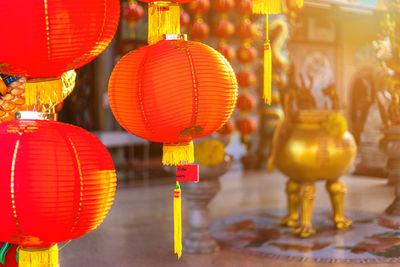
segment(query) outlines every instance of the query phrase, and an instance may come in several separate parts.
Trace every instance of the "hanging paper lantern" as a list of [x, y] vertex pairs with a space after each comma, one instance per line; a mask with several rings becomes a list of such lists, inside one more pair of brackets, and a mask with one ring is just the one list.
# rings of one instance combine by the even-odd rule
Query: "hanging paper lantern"
[[140, 20], [142, 18], [144, 11], [141, 5], [140, 5], [135, 1], [131, 1], [124, 7], [123, 12], [123, 17], [131, 24], [133, 24]]
[[241, 46], [237, 51], [237, 57], [239, 61], [243, 64], [248, 64], [254, 61], [257, 57], [257, 51], [254, 47], [250, 46]]
[[201, 15], [205, 13], [209, 10], [210, 6], [210, 0], [195, 0], [187, 5], [186, 7], [188, 11], [195, 15]]
[[238, 0], [237, 2], [236, 9], [237, 13], [241, 16], [250, 16], [252, 13], [252, 0]]
[[192, 139], [209, 135], [219, 129], [229, 118], [236, 104], [237, 92], [237, 82], [231, 67], [224, 57], [213, 49], [201, 43], [181, 40], [165, 40], [132, 52], [120, 60], [116, 66], [111, 76], [109, 86], [109, 99], [111, 108], [116, 119], [126, 130], [151, 141], [164, 143], [163, 163], [169, 165], [176, 165], [193, 162], [193, 148]]
[[207, 23], [206, 23], [201, 19], [202, 20], [197, 20], [192, 23], [189, 29], [189, 37], [195, 40], [203, 40], [207, 38], [209, 34], [209, 27]]
[[238, 129], [242, 135], [249, 135], [253, 133], [254, 133], [257, 128], [257, 123], [252, 119], [248, 117], [247, 118], [243, 118], [238, 121]]
[[232, 121], [228, 120], [218, 131], [219, 134], [223, 136], [225, 136], [229, 135], [233, 133], [235, 129], [234, 123]]
[[252, 110], [254, 108], [255, 104], [255, 99], [252, 95], [248, 94], [243, 94], [245, 95], [241, 95], [238, 97], [237, 106], [242, 112], [248, 112]]
[[105, 218], [112, 204], [116, 187], [116, 177], [112, 159], [104, 145], [92, 134], [78, 127], [53, 121], [43, 120], [34, 112], [21, 112], [19, 116], [31, 118], [34, 114], [35, 119], [21, 119], [0, 124], [0, 137], [3, 142], [1, 152], [0, 171], [2, 175], [0, 182], [0, 212], [2, 216], [0, 231], [0, 240], [10, 243], [20, 244], [19, 255], [19, 267], [58, 266], [58, 254], [57, 243], [77, 238], [96, 228]]
[[215, 23], [214, 22], [213, 29], [214, 35], [218, 38], [226, 39], [230, 37], [234, 34], [235, 28], [232, 22], [231, 22], [227, 20], [220, 20]]
[[248, 70], [243, 70], [237, 74], [237, 78], [239, 86], [244, 88], [251, 87], [256, 81], [256, 77], [254, 73]]
[[239, 24], [237, 25], [236, 30], [236, 35], [237, 35], [239, 39], [246, 40], [246, 39], [251, 40], [257, 39], [260, 35], [260, 33], [257, 25], [248, 20], [244, 20]]
[[214, 10], [218, 13], [227, 13], [234, 8], [235, 4], [235, 1], [233, 0], [215, 0], [214, 5]]
[[[0, 6], [0, 24], [2, 28], [2, 35], [7, 37], [7, 41], [0, 42], [0, 73], [16, 76], [23, 76], [27, 78], [26, 90], [35, 95], [32, 99], [36, 99], [38, 95], [51, 95], [55, 90], [62, 91], [61, 76], [63, 72], [78, 68], [91, 61], [103, 51], [111, 41], [117, 28], [120, 8], [118, 0], [86, 0], [82, 1], [72, 0], [33, 0], [31, 1], [3, 1]], [[51, 103], [56, 103], [60, 101], [57, 93]], [[36, 103], [30, 103], [27, 98], [27, 105], [35, 105]], [[18, 13], [17, 23], [15, 11]]]
[[234, 48], [231, 46], [227, 44], [222, 44], [215, 48], [218, 52], [222, 54], [228, 61], [232, 61], [234, 57], [235, 53]]
[[183, 10], [181, 10], [180, 15], [180, 23], [181, 27], [185, 27], [189, 25], [190, 23], [190, 15], [186, 12]]

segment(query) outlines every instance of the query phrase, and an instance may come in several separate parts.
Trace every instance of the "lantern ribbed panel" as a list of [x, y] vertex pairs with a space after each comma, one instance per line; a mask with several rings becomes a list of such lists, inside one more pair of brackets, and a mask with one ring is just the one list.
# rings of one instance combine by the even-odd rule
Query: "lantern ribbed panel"
[[116, 177], [112, 159], [104, 145], [92, 134], [75, 126], [51, 121], [18, 120], [0, 124], [0, 138], [5, 143], [0, 153], [3, 160], [0, 163], [0, 212], [2, 219], [0, 230], [0, 241], [16, 243], [28, 247], [40, 247], [45, 246], [79, 237], [94, 229], [103, 221], [112, 205], [116, 186]]
[[[109, 100], [112, 111], [119, 123], [128, 131], [136, 135], [155, 142], [171, 143], [186, 142], [198, 137], [207, 136], [221, 127], [229, 118], [236, 104], [237, 92], [237, 82], [232, 68], [222, 55], [210, 47], [200, 43], [177, 40], [161, 41], [153, 45], [144, 47], [125, 56], [116, 66], [111, 76], [109, 86]], [[202, 131], [192, 135], [181, 135], [186, 130], [194, 127], [201, 127]]]
[[59, 76], [66, 71], [78, 68], [92, 60], [104, 50], [112, 40], [118, 25], [120, 8], [118, 0], [31, 0], [29, 1], [2, 1], [0, 8], [0, 24], [2, 28], [2, 34], [7, 41], [0, 42], [0, 72], [18, 76], [35, 77], [48, 77]]

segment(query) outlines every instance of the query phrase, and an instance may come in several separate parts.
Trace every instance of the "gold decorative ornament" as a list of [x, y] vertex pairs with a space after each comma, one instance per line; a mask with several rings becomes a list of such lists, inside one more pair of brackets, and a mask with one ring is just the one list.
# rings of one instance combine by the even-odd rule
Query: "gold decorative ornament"
[[[285, 121], [275, 133], [273, 152], [269, 162], [270, 169], [276, 163], [277, 168], [289, 178], [286, 189], [288, 204], [288, 215], [281, 223], [287, 226], [296, 227], [294, 233], [300, 237], [307, 238], [315, 233], [311, 223], [313, 204], [316, 192], [314, 183], [318, 181], [326, 181], [326, 188], [330, 196], [333, 209], [333, 220], [337, 229], [348, 229], [351, 225], [351, 221], [344, 216], [344, 196], [346, 192], [345, 186], [339, 181], [340, 177], [348, 171], [354, 162], [356, 155], [356, 145], [353, 137], [347, 130], [347, 124], [343, 116], [338, 111], [304, 110], [298, 110], [291, 121]], [[297, 211], [300, 210], [300, 217]]]

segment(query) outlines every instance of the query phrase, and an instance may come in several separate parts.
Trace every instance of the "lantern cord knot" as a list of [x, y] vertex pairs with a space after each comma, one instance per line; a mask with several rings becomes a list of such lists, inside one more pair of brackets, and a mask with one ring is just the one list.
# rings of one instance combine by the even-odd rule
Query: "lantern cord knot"
[[19, 267], [59, 267], [58, 247], [57, 244], [52, 246], [47, 247], [35, 248], [28, 248], [20, 246], [19, 251], [19, 255], [18, 259], [19, 263]]
[[194, 161], [194, 148], [193, 143], [191, 140], [190, 142], [178, 143], [164, 143], [163, 146], [163, 157], [162, 161], [164, 165], [179, 165], [193, 163]]

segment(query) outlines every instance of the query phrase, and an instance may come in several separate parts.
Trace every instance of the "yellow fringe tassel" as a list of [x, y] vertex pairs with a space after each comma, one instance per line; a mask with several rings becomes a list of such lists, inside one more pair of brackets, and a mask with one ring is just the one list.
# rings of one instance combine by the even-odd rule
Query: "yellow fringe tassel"
[[180, 187], [179, 182], [176, 182], [176, 186], [174, 192], [174, 199], [173, 203], [174, 207], [173, 211], [174, 215], [174, 253], [177, 254], [179, 260], [182, 254], [182, 230], [181, 209], [181, 191]]
[[159, 2], [158, 1], [149, 3], [148, 12], [149, 15], [148, 20], [148, 42], [150, 45], [156, 43], [161, 40], [163, 40], [163, 34], [180, 34], [180, 8], [178, 3], [174, 2], [163, 1]]
[[268, 104], [269, 105], [271, 104], [272, 92], [271, 94], [272, 80], [272, 53], [270, 44], [269, 39], [264, 45], [264, 87], [263, 96], [264, 102]]
[[44, 248], [28, 248], [20, 247], [19, 252], [19, 267], [59, 267], [58, 246], [56, 245], [50, 247]]
[[165, 165], [180, 165], [192, 163], [194, 162], [194, 148], [193, 143], [191, 140], [190, 142], [180, 143], [164, 143], [163, 148], [163, 156], [162, 163]]
[[252, 5], [252, 9], [253, 13], [260, 14], [277, 14], [281, 12], [281, 0], [253, 0]]
[[30, 106], [35, 105], [51, 105], [63, 101], [63, 84], [60, 76], [56, 78], [48, 79], [30, 79], [26, 81], [25, 88], [25, 101], [26, 105]]

